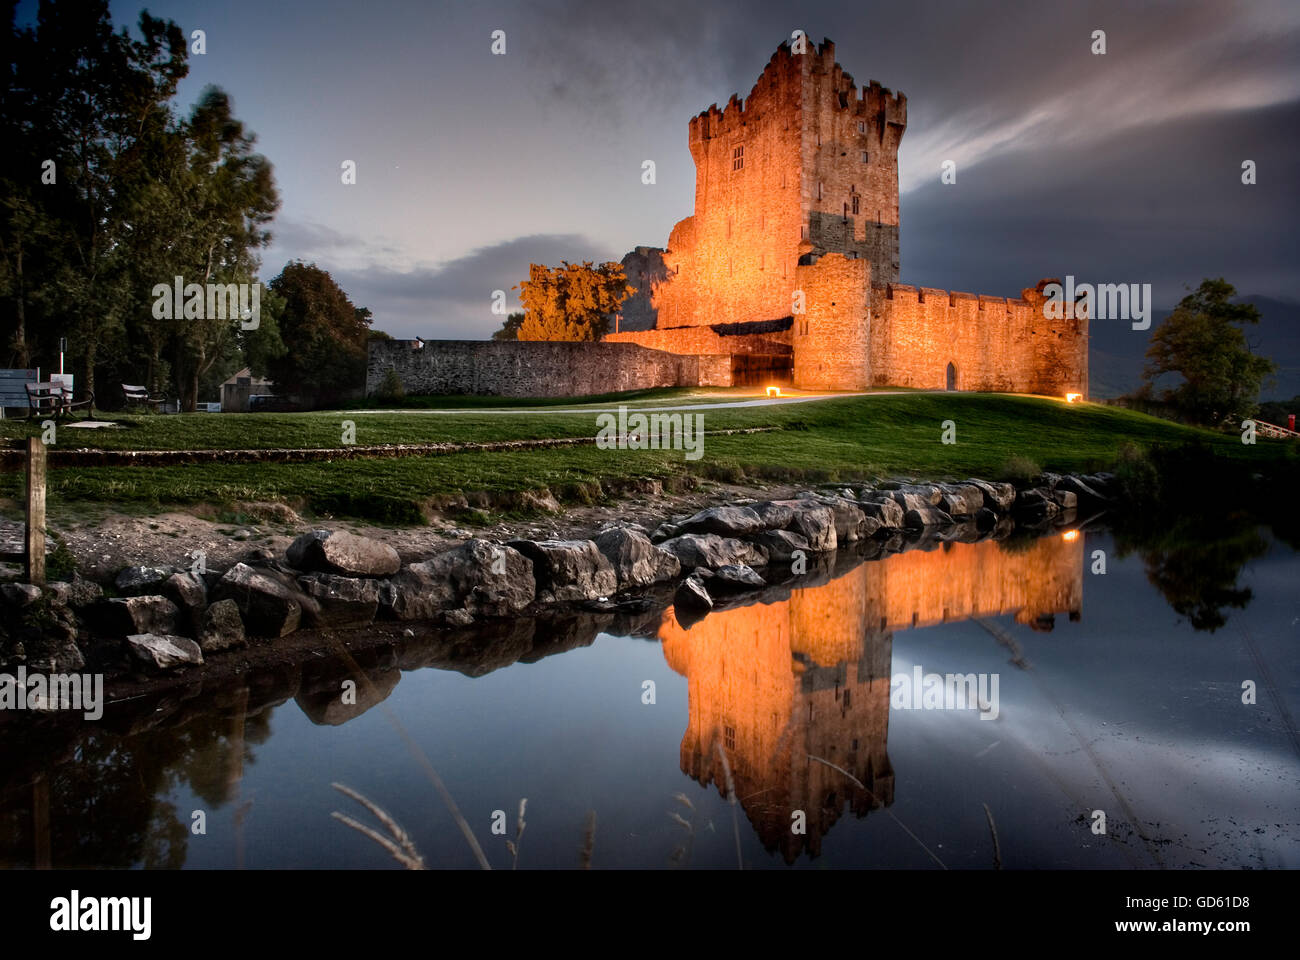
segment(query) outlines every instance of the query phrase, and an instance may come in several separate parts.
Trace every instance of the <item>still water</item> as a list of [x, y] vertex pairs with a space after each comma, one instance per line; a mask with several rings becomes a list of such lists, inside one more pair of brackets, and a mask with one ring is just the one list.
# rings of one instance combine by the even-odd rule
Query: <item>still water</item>
[[[327, 659], [233, 688], [170, 697], [142, 715], [107, 712], [104, 721], [26, 731], [12, 721], [0, 729], [0, 862], [13, 866], [401, 868], [382, 846], [330, 816], [337, 810], [384, 831], [367, 810], [330, 786], [340, 782], [368, 797], [404, 827], [428, 867], [475, 868], [474, 854], [430, 778], [439, 776], [493, 868], [510, 868], [520, 799], [527, 798], [518, 868], [577, 868], [592, 810], [592, 868], [917, 868], [1282, 867], [1300, 867], [1300, 750], [1294, 718], [1300, 713], [1300, 564], [1293, 549], [1253, 526], [1223, 547], [1132, 549], [1105, 532], [1059, 533], [1029, 541], [948, 543], [867, 560], [844, 556], [822, 574], [684, 624], [670, 607], [635, 622], [593, 615], [546, 628], [523, 622], [477, 646], [420, 641], [365, 659], [360, 707], [340, 704], [338, 692], [348, 667]], [[930, 674], [972, 676], [972, 698], [927, 696], [912, 681]]]

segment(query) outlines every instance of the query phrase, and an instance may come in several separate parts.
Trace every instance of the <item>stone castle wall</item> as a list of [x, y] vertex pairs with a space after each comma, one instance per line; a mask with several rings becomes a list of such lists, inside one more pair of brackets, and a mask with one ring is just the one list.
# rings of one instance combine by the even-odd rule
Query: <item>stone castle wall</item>
[[870, 345], [872, 374], [869, 385], [946, 389], [948, 364], [953, 364], [956, 390], [1017, 392], [1060, 396], [1068, 392], [1087, 393], [1087, 319], [1049, 320], [1043, 316], [1043, 297], [1036, 288], [1022, 291], [1022, 299], [1010, 299], [893, 284], [871, 287]]
[[730, 385], [730, 356], [686, 355], [668, 353], [629, 343], [581, 342], [375, 340], [370, 342], [365, 393], [372, 396], [382, 385], [389, 370], [396, 371], [406, 393], [427, 395], [460, 394], [524, 397], [580, 396], [659, 387]]

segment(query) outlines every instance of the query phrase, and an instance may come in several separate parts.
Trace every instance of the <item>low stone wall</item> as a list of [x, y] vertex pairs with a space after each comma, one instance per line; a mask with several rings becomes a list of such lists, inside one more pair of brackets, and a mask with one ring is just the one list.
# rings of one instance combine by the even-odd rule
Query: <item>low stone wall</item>
[[428, 395], [463, 394], [517, 397], [548, 397], [581, 396], [662, 387], [727, 386], [731, 381], [729, 357], [676, 355], [630, 343], [604, 342], [466, 341], [391, 340], [370, 342], [366, 383], [367, 397], [379, 391], [389, 371], [395, 371], [406, 393]]

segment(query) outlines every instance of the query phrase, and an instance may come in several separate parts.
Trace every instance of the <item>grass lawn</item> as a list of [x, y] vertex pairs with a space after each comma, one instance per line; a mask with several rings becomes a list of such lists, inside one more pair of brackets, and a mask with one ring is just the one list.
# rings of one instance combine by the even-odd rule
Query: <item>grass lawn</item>
[[[626, 480], [652, 478], [673, 482], [692, 476], [739, 481], [745, 478], [819, 481], [901, 476], [934, 479], [1001, 476], [1014, 456], [1056, 471], [1101, 469], [1111, 465], [1126, 441], [1146, 447], [1204, 442], [1226, 457], [1267, 464], [1295, 454], [1294, 445], [1269, 440], [1245, 446], [1237, 435], [1197, 430], [1122, 409], [1041, 398], [988, 394], [911, 393], [829, 399], [797, 404], [702, 411], [706, 431], [755, 426], [776, 427], [772, 433], [706, 437], [702, 459], [687, 462], [682, 451], [602, 450], [589, 446], [524, 451], [306, 463], [207, 464], [183, 466], [65, 468], [51, 470], [49, 493], [52, 502], [93, 501], [139, 507], [279, 499], [314, 511], [396, 522], [420, 522], [427, 504], [441, 495], [481, 491], [492, 493], [549, 488], [564, 500], [590, 497], [596, 480], [609, 487]], [[275, 414], [199, 414], [121, 418], [130, 429], [107, 431], [59, 429], [59, 444], [120, 449], [205, 449], [340, 446], [342, 420], [355, 420], [357, 444], [378, 444], [593, 436], [597, 430], [594, 411], [550, 408], [504, 413], [440, 413], [429, 411]], [[37, 430], [36, 424], [0, 423], [0, 434], [8, 443]], [[19, 496], [21, 473], [0, 474], [0, 495]], [[948, 419], [956, 424], [956, 444], [941, 443], [942, 423]], [[680, 390], [658, 399], [685, 403]]]

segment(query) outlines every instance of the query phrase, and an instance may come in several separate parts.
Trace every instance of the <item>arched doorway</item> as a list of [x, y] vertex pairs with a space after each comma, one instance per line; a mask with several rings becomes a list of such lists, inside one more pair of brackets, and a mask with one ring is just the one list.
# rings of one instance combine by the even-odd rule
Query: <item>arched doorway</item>
[[952, 391], [956, 389], [956, 380], [957, 374], [956, 369], [953, 363], [949, 362], [946, 369], [946, 383], [945, 390]]

